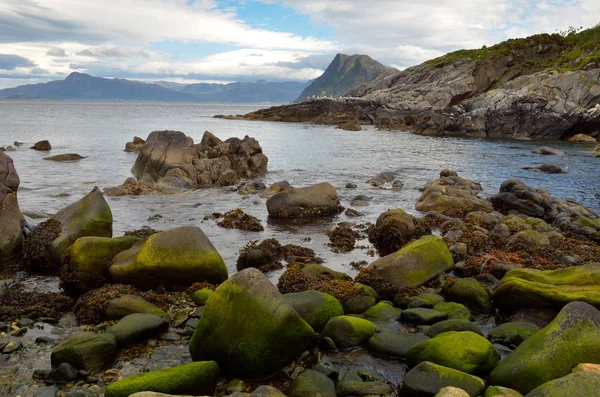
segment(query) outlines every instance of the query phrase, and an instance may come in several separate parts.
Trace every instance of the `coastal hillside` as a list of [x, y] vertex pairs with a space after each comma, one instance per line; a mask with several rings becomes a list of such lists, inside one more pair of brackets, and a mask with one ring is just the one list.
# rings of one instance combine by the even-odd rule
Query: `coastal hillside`
[[109, 79], [73, 72], [64, 80], [38, 84], [26, 85], [0, 90], [0, 98], [7, 99], [60, 99], [83, 100], [143, 100], [193, 102], [218, 102], [257, 103], [262, 102], [283, 103], [293, 101], [306, 86], [304, 82], [268, 82], [264, 81], [223, 84], [181, 84], [165, 82], [148, 83], [123, 79]]
[[351, 88], [363, 83], [368, 83], [373, 81], [377, 81], [382, 77], [398, 73], [397, 69], [385, 66], [366, 55], [353, 55], [337, 54], [331, 63], [320, 77], [314, 80], [298, 97], [298, 101], [313, 97], [330, 96], [339, 96], [347, 92]]
[[245, 116], [250, 119], [316, 122], [326, 124], [339, 124], [350, 122], [375, 125], [380, 128], [407, 130], [420, 134], [504, 138], [531, 138], [564, 139], [582, 132], [597, 137], [600, 132], [600, 26], [583, 31], [549, 35], [545, 34], [506, 41], [491, 47], [457, 51], [371, 82], [351, 88], [342, 99], [320, 99], [300, 104], [262, 110]]

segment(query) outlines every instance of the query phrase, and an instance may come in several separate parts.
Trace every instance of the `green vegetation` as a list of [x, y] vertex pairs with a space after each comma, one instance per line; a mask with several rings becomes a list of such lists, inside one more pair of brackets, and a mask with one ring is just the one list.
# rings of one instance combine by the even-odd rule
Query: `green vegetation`
[[484, 46], [478, 49], [456, 51], [426, 62], [430, 66], [441, 67], [447, 64], [451, 64], [463, 58], [471, 59], [481, 64], [499, 56], [513, 56], [518, 67], [528, 71], [536, 71], [550, 68], [560, 71], [570, 71], [583, 69], [587, 64], [594, 62], [600, 62], [600, 24], [586, 30], [571, 28], [566, 31], [553, 34], [541, 34], [519, 39], [510, 39], [490, 47]]

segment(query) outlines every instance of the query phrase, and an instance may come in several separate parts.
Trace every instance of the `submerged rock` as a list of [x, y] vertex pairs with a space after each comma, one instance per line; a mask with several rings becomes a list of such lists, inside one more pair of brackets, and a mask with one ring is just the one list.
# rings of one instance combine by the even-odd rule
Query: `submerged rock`
[[554, 164], [544, 164], [537, 166], [525, 167], [522, 169], [537, 172], [541, 172], [551, 174], [555, 174], [566, 173], [568, 172], [564, 169]]
[[179, 285], [190, 285], [196, 282], [205, 281], [216, 284], [223, 282], [227, 279], [228, 273], [226, 266], [220, 255], [200, 228], [191, 226], [184, 226], [155, 234], [135, 244], [131, 248], [120, 253], [114, 257], [109, 272], [111, 279], [116, 282], [138, 286], [142, 288], [151, 288], [160, 286]]
[[20, 182], [19, 177], [15, 169], [13, 161], [10, 157], [0, 151], [0, 261], [10, 257], [21, 251], [23, 243], [23, 224], [25, 222], [20, 210], [17, 198], [17, 193]]
[[533, 155], [534, 154], [549, 155], [558, 155], [560, 156], [565, 154], [565, 152], [561, 150], [549, 147], [542, 147], [532, 150]]
[[309, 324], [304, 321], [264, 275], [256, 269], [249, 268], [239, 272], [220, 285], [212, 295], [206, 306], [190, 342], [190, 353], [194, 360], [215, 360], [219, 365], [224, 377], [258, 378], [271, 375], [284, 365], [295, 359], [303, 352], [313, 347], [316, 342], [316, 336]]
[[286, 218], [315, 217], [335, 215], [343, 210], [335, 188], [330, 183], [322, 183], [302, 188], [294, 188], [283, 191], [273, 196], [267, 200], [267, 209], [270, 216], [276, 218]]
[[566, 305], [550, 324], [526, 340], [503, 360], [491, 374], [490, 379], [491, 384], [509, 387], [525, 394], [548, 381], [567, 375], [578, 363], [600, 363], [600, 312], [592, 306], [583, 302], [573, 302]]
[[87, 158], [75, 153], [70, 153], [66, 154], [62, 154], [43, 158], [45, 160], [61, 162], [68, 162], [77, 161], [85, 158]]
[[111, 210], [99, 189], [96, 186], [91, 192], [78, 201], [62, 209], [50, 218], [60, 221], [62, 230], [61, 234], [52, 242], [51, 247], [52, 258], [55, 263], [59, 263], [62, 255], [77, 239], [87, 236], [108, 237], [112, 237], [112, 214]]

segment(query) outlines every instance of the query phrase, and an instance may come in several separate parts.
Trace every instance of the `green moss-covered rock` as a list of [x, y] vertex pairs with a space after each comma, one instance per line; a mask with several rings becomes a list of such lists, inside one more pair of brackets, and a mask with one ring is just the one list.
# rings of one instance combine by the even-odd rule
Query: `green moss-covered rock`
[[530, 229], [528, 230], [523, 230], [510, 237], [507, 243], [507, 248], [512, 249], [517, 249], [523, 247], [538, 248], [550, 245], [550, 241], [548, 237], [542, 233], [535, 230]]
[[191, 298], [197, 306], [204, 306], [206, 303], [208, 299], [212, 294], [213, 292], [214, 291], [208, 288], [203, 288], [199, 290], [194, 292], [191, 296]]
[[344, 314], [360, 314], [373, 307], [379, 298], [377, 292], [371, 287], [358, 282], [354, 282], [353, 286], [359, 293], [353, 295], [345, 299], [341, 302], [344, 309]]
[[157, 315], [170, 322], [171, 318], [167, 313], [158, 307], [139, 296], [135, 295], [123, 295], [109, 301], [108, 305], [105, 312], [107, 319], [114, 320], [118, 320], [128, 315], [136, 313], [151, 314]]
[[120, 380], [109, 385], [105, 391], [105, 397], [127, 397], [134, 393], [144, 391], [152, 391], [170, 394], [213, 395], [216, 388], [219, 375], [219, 368], [216, 362], [212, 361], [206, 361], [204, 362], [195, 362], [186, 364], [171, 368], [157, 370], [131, 376]]
[[494, 290], [492, 294], [492, 299], [496, 305], [508, 308], [520, 308], [524, 307], [537, 308], [550, 308], [559, 310], [569, 302], [579, 301], [586, 302], [596, 307], [600, 307], [600, 264], [595, 263], [576, 267], [572, 267], [549, 271], [542, 271], [531, 269], [521, 269], [509, 271]]
[[112, 212], [101, 191], [96, 186], [91, 192], [78, 201], [66, 207], [50, 218], [58, 220], [61, 223], [62, 231], [58, 238], [53, 241], [51, 245], [51, 252], [52, 258], [55, 263], [60, 263], [61, 257], [64, 252], [69, 247], [78, 239], [85, 236], [112, 237]]
[[118, 347], [124, 347], [144, 341], [160, 333], [166, 332], [169, 326], [169, 322], [157, 315], [151, 314], [134, 313], [124, 317], [114, 325], [108, 328], [106, 332], [115, 336]]
[[348, 316], [339, 316], [330, 319], [326, 325], [322, 333], [322, 336], [331, 338], [333, 340], [337, 347], [346, 348], [362, 345], [375, 333], [376, 327], [372, 322], [358, 317]]
[[472, 397], [479, 396], [483, 391], [485, 387], [485, 381], [478, 377], [450, 368], [446, 367], [430, 362], [423, 362], [410, 370], [405, 376], [401, 391], [401, 395], [414, 396], [434, 396], [437, 392], [444, 387], [451, 386], [459, 388], [466, 391]]
[[473, 311], [484, 313], [490, 313], [494, 310], [489, 296], [487, 292], [479, 282], [473, 278], [455, 278], [443, 287], [442, 292], [447, 301], [455, 302], [463, 304]]
[[492, 330], [487, 334], [487, 338], [493, 343], [499, 343], [508, 346], [518, 346], [541, 329], [536, 325], [528, 322], [511, 322], [502, 324]]
[[249, 396], [252, 397], [286, 397], [282, 392], [275, 388], [276, 387], [265, 385], [263, 385], [259, 387]]
[[227, 279], [228, 274], [226, 265], [220, 255], [200, 228], [191, 226], [184, 226], [155, 234], [137, 243], [129, 249], [115, 256], [109, 269], [110, 276], [114, 282], [133, 285], [143, 288], [151, 288], [163, 285], [191, 285], [192, 283], [204, 281], [215, 284], [219, 284]]
[[387, 281], [399, 289], [408, 287], [419, 286], [441, 273], [450, 270], [454, 267], [454, 262], [451, 254], [447, 247], [441, 238], [433, 235], [427, 235], [407, 245], [398, 251], [394, 253], [381, 258], [372, 263], [368, 268], [375, 272], [376, 276]]
[[470, 331], [464, 331], [462, 332], [448, 332], [438, 335], [434, 338], [424, 341], [414, 346], [406, 352], [407, 360], [409, 365], [413, 366], [425, 361], [429, 361], [475, 375], [481, 375], [485, 376], [491, 372], [499, 362], [499, 354], [492, 344], [482, 336]]
[[380, 374], [376, 370], [364, 368], [365, 369], [351, 369], [338, 381], [337, 390], [338, 396], [342, 397], [359, 396], [387, 396], [392, 394], [395, 388]]
[[419, 325], [429, 325], [434, 324], [438, 322], [446, 320], [448, 318], [448, 314], [443, 312], [439, 312], [435, 310], [431, 309], [423, 308], [413, 308], [402, 311], [400, 319], [404, 323], [414, 324]]
[[573, 302], [566, 305], [552, 322], [526, 340], [503, 360], [490, 375], [490, 384], [509, 387], [525, 394], [546, 382], [567, 375], [578, 363], [600, 363], [600, 312], [592, 306], [583, 302]]
[[576, 372], [566, 376], [547, 382], [528, 393], [525, 397], [588, 397], [600, 395], [600, 373], [590, 372]]
[[310, 290], [305, 292], [293, 293], [282, 295], [286, 302], [290, 304], [303, 319], [317, 332], [321, 332], [330, 318], [343, 315], [344, 311], [340, 302], [334, 297], [328, 294], [318, 291]]
[[294, 378], [287, 392], [287, 397], [336, 397], [335, 383], [323, 373], [311, 370], [304, 370]]
[[336, 271], [320, 264], [313, 263], [311, 264], [307, 264], [302, 267], [302, 272], [306, 277], [313, 278], [317, 278], [323, 274], [326, 274], [336, 279], [345, 280], [353, 280], [350, 276], [344, 273]]
[[63, 341], [53, 349], [51, 356], [51, 364], [55, 367], [62, 363], [67, 363], [78, 369], [90, 372], [102, 369], [108, 365], [113, 363], [116, 357], [117, 345], [116, 338], [111, 334], [99, 334], [92, 332], [82, 332], [73, 335]]
[[384, 302], [379, 302], [361, 314], [366, 319], [375, 322], [385, 322], [399, 319], [401, 314], [401, 310], [396, 308], [389, 304]]
[[476, 323], [463, 319], [451, 319], [442, 321], [431, 326], [425, 333], [428, 337], [432, 338], [436, 336], [445, 332], [454, 331], [460, 332], [463, 331], [470, 331], [483, 336], [482, 331]]
[[453, 302], [443, 302], [436, 304], [433, 308], [433, 310], [446, 313], [448, 314], [448, 319], [462, 319], [469, 320], [472, 316], [470, 311], [467, 307], [462, 304]]
[[303, 352], [313, 347], [316, 342], [316, 336], [313, 330], [284, 299], [275, 286], [259, 271], [253, 268], [240, 271], [218, 287], [208, 300], [202, 316], [190, 341], [190, 352], [193, 360], [215, 360], [220, 366], [222, 375], [226, 377], [261, 378], [273, 374], [283, 366], [296, 358]]
[[68, 293], [74, 295], [80, 295], [90, 290], [100, 287], [104, 285], [108, 276], [108, 270], [111, 260], [119, 253], [130, 248], [141, 239], [134, 236], [123, 236], [114, 238], [100, 237], [82, 237], [78, 239], [68, 248], [65, 251], [62, 258], [63, 265], [61, 269], [61, 287]]
[[421, 342], [429, 339], [430, 338], [422, 334], [399, 331], [387, 331], [376, 333], [368, 340], [367, 344], [370, 351], [376, 354], [391, 357], [403, 359], [406, 357], [406, 352], [415, 345]]
[[484, 393], [484, 397], [523, 397], [522, 394], [514, 390], [500, 386], [491, 386], [486, 389]]
[[398, 208], [398, 209], [389, 210], [381, 214], [378, 218], [375, 225], [369, 228], [368, 233], [369, 240], [375, 247], [382, 256], [388, 255], [397, 251], [413, 239], [429, 232], [429, 231], [422, 228], [418, 228], [419, 220], [403, 210]]
[[443, 388], [434, 396], [437, 397], [469, 397], [469, 394], [465, 391], [459, 388], [457, 388], [452, 386], [448, 386]]

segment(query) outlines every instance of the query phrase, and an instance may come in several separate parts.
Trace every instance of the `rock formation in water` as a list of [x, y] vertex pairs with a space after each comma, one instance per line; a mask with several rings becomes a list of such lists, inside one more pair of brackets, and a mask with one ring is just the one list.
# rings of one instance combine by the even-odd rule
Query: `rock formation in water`
[[600, 60], [597, 55], [600, 48], [600, 26], [574, 34], [544, 34], [522, 39], [509, 40], [494, 46], [473, 50], [461, 50], [353, 88], [344, 94], [344, 98], [328, 98], [256, 111], [241, 117], [248, 119], [301, 122], [337, 125], [353, 121], [386, 129], [399, 129], [425, 135], [502, 138], [567, 139], [578, 134], [587, 134], [597, 138], [600, 134]]
[[0, 152], [0, 260], [8, 258], [19, 252], [22, 247], [23, 241], [22, 227], [24, 220], [19, 207], [17, 199], [17, 192], [20, 182], [20, 180], [14, 166], [13, 160], [2, 152]]
[[338, 96], [343, 94], [351, 88], [364, 83], [369, 83], [385, 76], [395, 74], [399, 71], [394, 68], [388, 67], [374, 60], [366, 55], [353, 55], [337, 54], [333, 60], [321, 76], [316, 79], [307, 87], [304, 90], [298, 98], [298, 100], [304, 100], [314, 96]]

